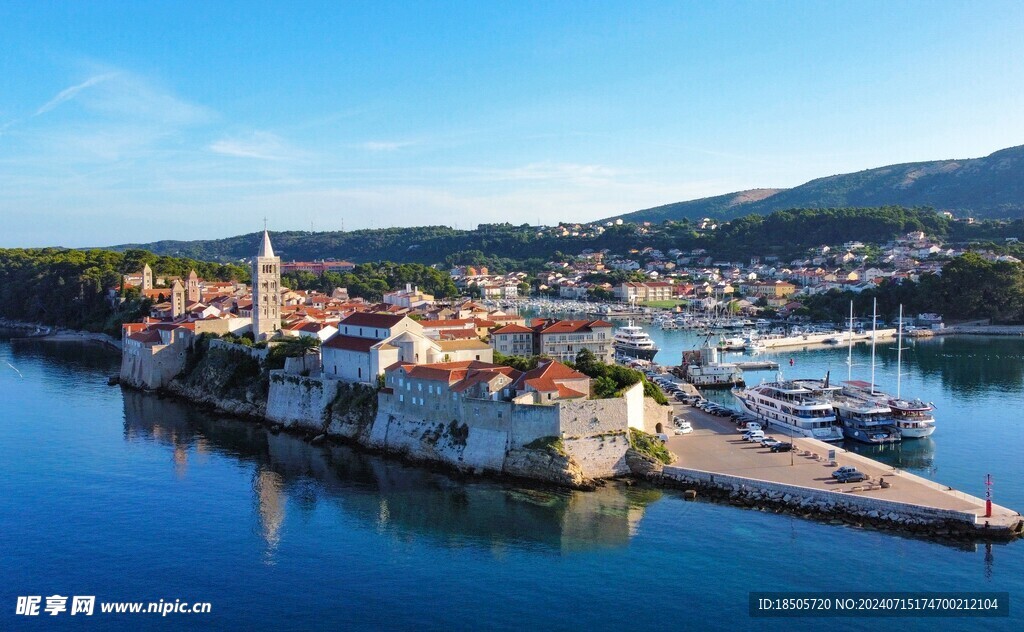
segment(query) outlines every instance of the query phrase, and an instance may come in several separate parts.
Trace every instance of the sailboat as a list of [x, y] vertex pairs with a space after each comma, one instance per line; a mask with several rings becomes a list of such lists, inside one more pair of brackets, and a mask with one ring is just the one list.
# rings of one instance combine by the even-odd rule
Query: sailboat
[[876, 390], [874, 379], [874, 335], [872, 339], [872, 373], [870, 385], [860, 382], [848, 382], [851, 386], [865, 390], [872, 397], [883, 401], [892, 410], [893, 428], [903, 438], [922, 438], [930, 436], [935, 431], [934, 405], [919, 398], [903, 398], [901, 389], [902, 373], [902, 353], [905, 348], [902, 344], [903, 328], [903, 305], [899, 307], [899, 322], [897, 332], [897, 376], [895, 396]]
[[842, 427], [844, 436], [867, 444], [880, 444], [896, 442], [901, 439], [900, 433], [895, 427], [894, 415], [885, 397], [879, 397], [875, 389], [875, 347], [877, 316], [877, 300], [874, 309], [872, 335], [872, 367], [870, 384], [852, 381], [852, 302], [851, 300], [850, 327], [850, 340], [848, 350], [848, 380], [841, 391], [832, 398], [838, 424]]

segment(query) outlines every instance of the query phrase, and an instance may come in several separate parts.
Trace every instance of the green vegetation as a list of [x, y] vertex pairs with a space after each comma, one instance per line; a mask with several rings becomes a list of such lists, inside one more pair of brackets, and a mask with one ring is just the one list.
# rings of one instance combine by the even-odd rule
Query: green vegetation
[[670, 464], [672, 461], [672, 456], [661, 440], [654, 436], [634, 428], [630, 428], [630, 441], [633, 449], [642, 454], [657, 460], [665, 464]]
[[1024, 145], [1000, 150], [986, 157], [964, 160], [945, 160], [900, 164], [815, 179], [794, 188], [785, 190], [765, 189], [732, 193], [720, 196], [670, 204], [623, 215], [622, 220], [634, 222], [708, 218], [726, 219], [749, 214], [767, 214], [778, 210], [802, 207], [812, 208], [877, 206], [881, 204], [899, 205], [911, 207], [926, 206], [954, 211], [958, 216], [967, 215], [992, 218], [1019, 217], [1024, 210], [1024, 198], [1020, 184], [1024, 170]]
[[373, 421], [376, 415], [378, 402], [377, 397], [377, 389], [361, 384], [342, 383], [337, 384], [337, 394], [326, 410], [323, 423], [323, 431], [326, 432], [332, 421], [354, 422], [361, 428], [367, 428]]
[[[122, 253], [105, 250], [71, 250], [55, 248], [39, 249], [0, 249], [0, 316], [11, 319], [106, 333], [119, 337], [121, 324], [138, 320], [150, 310], [151, 302], [141, 298], [138, 289], [122, 287], [122, 274], [140, 272], [147, 262], [156, 276], [186, 276], [192, 268], [203, 278], [221, 280], [248, 280], [248, 270], [237, 265], [212, 264], [194, 260], [155, 255], [141, 250], [128, 250]], [[109, 289], [114, 289], [117, 299], [125, 299], [113, 307], [108, 294]]]
[[935, 312], [950, 320], [965, 320], [989, 318], [998, 323], [1024, 323], [1024, 264], [1008, 262], [991, 262], [973, 253], [968, 253], [951, 261], [944, 266], [941, 275], [925, 275], [917, 284], [909, 280], [885, 281], [876, 288], [859, 293], [834, 291], [805, 298], [805, 314], [816, 320], [831, 320], [840, 324], [847, 318], [850, 300], [854, 301], [855, 312], [860, 315], [871, 313], [873, 299], [877, 298], [879, 314], [891, 320], [897, 313], [899, 305], [904, 305], [905, 314]]
[[[493, 274], [516, 269], [535, 273], [550, 259], [564, 260], [566, 253], [607, 249], [620, 254], [649, 247], [666, 251], [675, 247], [685, 251], [701, 247], [713, 256], [732, 259], [754, 255], [794, 256], [821, 244], [837, 245], [849, 240], [878, 243], [917, 229], [942, 238], [953, 232], [968, 239], [976, 232], [986, 239], [999, 239], [1021, 232], [989, 225], [984, 232], [957, 226], [954, 232], [948, 219], [927, 207], [911, 208], [887, 206], [790, 209], [765, 215], [749, 215], [720, 224], [716, 230], [703, 230], [686, 218], [645, 227], [631, 224], [606, 227], [602, 234], [585, 237], [562, 236], [527, 225], [483, 224], [472, 230], [458, 230], [442, 226], [433, 226], [341, 232], [285, 232], [273, 234], [276, 252], [286, 261], [328, 258], [343, 258], [358, 262], [377, 261], [384, 252], [389, 260], [402, 263], [487, 266]], [[410, 281], [441, 297], [453, 288], [433, 286], [442, 281], [425, 273], [392, 270], [397, 264], [381, 264], [384, 268], [356, 269], [355, 279], [344, 275], [298, 277], [296, 287], [347, 287], [357, 295], [372, 298], [389, 287], [399, 287]], [[256, 250], [260, 234], [255, 233], [226, 239], [188, 242], [158, 242], [146, 246], [160, 252], [182, 254], [217, 261], [234, 261], [251, 256]], [[590, 279], [596, 282], [618, 282], [629, 275], [609, 271], [607, 280]]]
[[423, 264], [399, 264], [388, 262], [357, 265], [352, 272], [328, 272], [320, 276], [305, 272], [291, 273], [282, 276], [282, 284], [293, 289], [316, 290], [328, 294], [338, 287], [347, 288], [350, 296], [363, 298], [369, 301], [381, 301], [384, 293], [397, 288], [403, 288], [407, 284], [418, 286], [420, 290], [439, 298], [457, 297], [459, 292], [449, 274]]
[[641, 305], [648, 307], [656, 308], [669, 309], [673, 308], [681, 304], [681, 302], [677, 300], [661, 300], [659, 301], [650, 301], [642, 302]]
[[556, 436], [539, 437], [523, 447], [533, 450], [548, 450], [562, 456], [568, 456], [561, 438]]

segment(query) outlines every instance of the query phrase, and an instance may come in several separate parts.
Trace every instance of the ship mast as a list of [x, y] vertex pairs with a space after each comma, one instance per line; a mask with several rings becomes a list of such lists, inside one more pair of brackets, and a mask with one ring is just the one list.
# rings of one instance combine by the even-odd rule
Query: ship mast
[[876, 346], [877, 310], [877, 298], [875, 298], [873, 304], [872, 329], [871, 358], [871, 387], [870, 391], [872, 395], [875, 393], [875, 368]]
[[897, 375], [897, 383], [896, 396], [899, 400], [901, 393], [901, 370], [902, 354], [903, 314], [903, 305], [901, 304], [899, 308], [898, 335], [898, 345], [897, 350], [898, 354]]
[[849, 329], [848, 336], [848, 356], [847, 360], [848, 370], [848, 381], [852, 381], [852, 354], [854, 330], [853, 327], [853, 302], [851, 299], [850, 304]]

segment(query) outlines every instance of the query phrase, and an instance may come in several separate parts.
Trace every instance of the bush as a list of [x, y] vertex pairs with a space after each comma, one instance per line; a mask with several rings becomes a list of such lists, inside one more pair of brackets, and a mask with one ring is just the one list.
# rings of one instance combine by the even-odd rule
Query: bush
[[634, 428], [630, 428], [630, 438], [633, 449], [642, 454], [655, 459], [665, 464], [671, 463], [672, 459], [672, 455], [665, 446], [658, 438], [654, 436]]

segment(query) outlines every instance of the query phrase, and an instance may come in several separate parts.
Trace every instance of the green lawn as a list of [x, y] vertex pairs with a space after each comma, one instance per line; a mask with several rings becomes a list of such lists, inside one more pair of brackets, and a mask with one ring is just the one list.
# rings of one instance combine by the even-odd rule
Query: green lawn
[[663, 300], [661, 301], [651, 301], [639, 303], [641, 305], [645, 307], [659, 308], [663, 308], [668, 309], [673, 308], [682, 303], [677, 300]]

